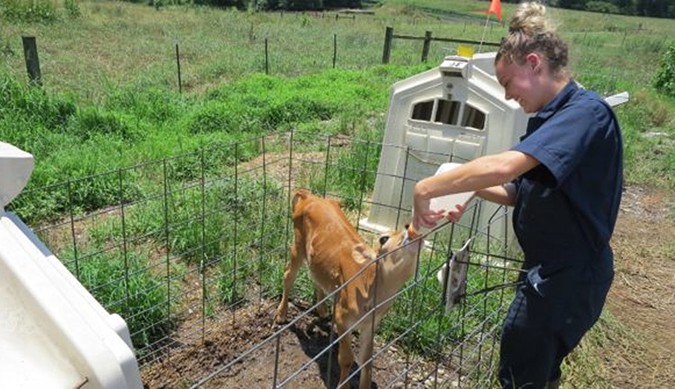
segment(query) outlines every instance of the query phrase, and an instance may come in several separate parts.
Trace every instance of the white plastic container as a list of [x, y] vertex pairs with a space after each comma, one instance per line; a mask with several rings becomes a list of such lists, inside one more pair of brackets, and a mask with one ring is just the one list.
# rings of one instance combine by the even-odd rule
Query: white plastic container
[[[506, 100], [504, 90], [497, 80], [494, 64], [496, 52], [475, 54], [471, 57], [447, 56], [439, 66], [398, 82], [392, 85], [382, 148], [369, 215], [359, 222], [359, 226], [368, 230], [381, 232], [402, 228], [410, 219], [415, 182], [433, 174], [441, 164], [449, 162], [466, 162], [480, 156], [503, 152], [517, 143], [525, 131], [530, 115], [526, 114], [515, 100]], [[486, 202], [480, 209], [480, 224], [495, 222], [495, 214], [502, 208], [498, 205]], [[605, 98], [612, 107], [628, 101], [629, 96], [626, 92]], [[497, 223], [492, 230], [494, 236], [506, 234], [505, 223]]]
[[[518, 141], [526, 127], [528, 116], [515, 101], [505, 99], [503, 87], [498, 83], [493, 65], [496, 53], [481, 53], [469, 58], [449, 56], [437, 67], [396, 83], [392, 86], [383, 144], [373, 195], [372, 205], [367, 219], [360, 221], [359, 226], [374, 231], [384, 231], [398, 229], [408, 222], [412, 210], [413, 190], [416, 182], [433, 174], [444, 163], [463, 163], [486, 154], [493, 154], [506, 150]], [[480, 211], [482, 224], [486, 223], [497, 207], [486, 204]]]
[[[431, 199], [430, 204], [430, 209], [437, 211], [444, 210], [446, 213], [455, 209], [457, 205], [461, 205], [462, 207], [466, 207], [476, 193], [471, 191], [447, 195]], [[439, 167], [435, 174], [435, 175], [439, 175], [463, 165], [459, 163], [442, 163]]]
[[32, 155], [9, 144], [0, 142], [0, 211], [23, 190], [29, 179], [33, 169], [34, 163]]
[[142, 388], [139, 370], [126, 323], [119, 315], [108, 313], [14, 213], [4, 211], [4, 206], [22, 191], [32, 171], [34, 161], [31, 155], [0, 141], [0, 360], [0, 388]]

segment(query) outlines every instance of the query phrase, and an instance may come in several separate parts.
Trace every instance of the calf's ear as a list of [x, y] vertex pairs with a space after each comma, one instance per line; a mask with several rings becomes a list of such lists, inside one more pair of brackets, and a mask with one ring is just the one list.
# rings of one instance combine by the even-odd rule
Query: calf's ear
[[359, 263], [367, 263], [371, 262], [375, 260], [376, 256], [375, 252], [364, 244], [357, 244], [353, 249], [352, 254], [353, 258]]

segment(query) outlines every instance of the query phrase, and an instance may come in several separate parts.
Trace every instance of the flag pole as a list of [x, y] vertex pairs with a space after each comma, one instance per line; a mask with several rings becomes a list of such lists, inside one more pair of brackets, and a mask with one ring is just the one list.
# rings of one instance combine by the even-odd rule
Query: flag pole
[[488, 10], [486, 20], [482, 36], [480, 42], [479, 46], [478, 53], [481, 53], [482, 51], [482, 47], [485, 37], [485, 35], [487, 28], [490, 16], [490, 12]]
[[487, 28], [489, 22], [490, 14], [494, 13], [497, 18], [501, 21], [501, 5], [500, 0], [491, 0], [490, 5], [486, 13], [486, 20], [482, 36], [479, 47], [479, 53], [481, 52], [483, 43], [484, 41]]

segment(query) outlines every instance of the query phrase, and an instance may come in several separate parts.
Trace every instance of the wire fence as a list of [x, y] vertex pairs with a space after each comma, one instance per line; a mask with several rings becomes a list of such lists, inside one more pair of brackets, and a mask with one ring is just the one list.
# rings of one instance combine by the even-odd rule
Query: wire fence
[[[308, 188], [318, 195], [340, 199], [345, 214], [371, 246], [379, 235], [359, 227], [373, 205], [371, 196], [382, 148], [403, 146], [384, 144], [376, 140], [291, 131], [216, 145], [198, 151], [26, 191], [21, 196], [22, 202], [53, 201], [62, 204], [62, 219], [31, 225], [40, 238], [108, 311], [123, 315], [129, 327], [146, 387], [347, 387], [358, 382], [361, 367], [355, 366], [348, 381], [340, 383], [335, 348], [345, 334], [335, 333], [333, 322], [319, 318], [313, 296], [313, 283], [304, 268], [296, 281], [288, 323], [278, 326], [272, 322], [283, 286], [283, 271], [292, 241], [290, 198], [298, 188]], [[512, 291], [501, 286], [511, 285], [518, 273], [517, 249], [510, 244], [507, 209], [500, 208], [487, 218], [479, 216], [488, 210], [481, 201], [474, 200], [458, 224], [446, 224], [423, 235], [425, 248], [417, 254], [415, 275], [392, 298], [373, 307], [360, 320], [368, 320], [382, 304], [394, 304], [376, 332], [374, 353], [367, 363], [374, 365], [373, 380], [380, 387], [489, 387], [493, 384], [499, 328]], [[452, 254], [471, 237], [466, 296], [448, 313], [445, 309], [443, 288], [436, 275]], [[391, 209], [401, 221], [410, 220], [410, 210], [379, 203]], [[323, 299], [335, 308], [335, 298], [346, 283]], [[102, 191], [110, 193], [106, 201], [90, 202]], [[402, 175], [393, 177], [401, 182], [409, 180]], [[368, 266], [378, 266], [381, 257]]]

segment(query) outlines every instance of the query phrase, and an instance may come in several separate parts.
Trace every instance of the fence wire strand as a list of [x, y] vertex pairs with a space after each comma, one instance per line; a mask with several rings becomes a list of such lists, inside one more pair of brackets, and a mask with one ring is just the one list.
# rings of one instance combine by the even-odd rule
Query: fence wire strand
[[[363, 228], [361, 221], [376, 206], [396, 212], [396, 225], [410, 217], [410, 210], [404, 209], [408, 170], [394, 174], [379, 173], [376, 165], [381, 150], [389, 146], [405, 153], [404, 165], [407, 170], [411, 148], [342, 136], [291, 131], [274, 133], [90, 176], [27, 191], [22, 196], [45, 196], [66, 189], [65, 217], [33, 226], [48, 246], [109, 311], [122, 314], [128, 323], [141, 368], [162, 365], [191, 345], [202, 348], [218, 330], [215, 324], [229, 321], [229, 331], [237, 331], [247, 306], [254, 306], [260, 318], [278, 301], [284, 265], [288, 261], [293, 232], [290, 205], [293, 190], [306, 187], [321, 195], [342, 200], [350, 220], [365, 239], [372, 242], [376, 234]], [[472, 387], [488, 387], [493, 378], [494, 350], [509, 291], [523, 261], [517, 258], [508, 238], [508, 213], [501, 207], [485, 218], [486, 206], [481, 200], [473, 200], [459, 223], [445, 222], [417, 237], [411, 244], [424, 243], [416, 257], [415, 275], [399, 291], [379, 301], [375, 287], [374, 303], [345, 333], [337, 334], [331, 321], [326, 347], [305, 359], [295, 370], [281, 365], [282, 339], [305, 322], [312, 320], [321, 305], [331, 305], [333, 314], [341, 291], [374, 265], [378, 279], [379, 257], [337, 288], [250, 347], [228, 355], [219, 365], [188, 378], [192, 388], [211, 385], [228, 371], [267, 347], [273, 347], [275, 356], [268, 386], [289, 386], [326, 358], [325, 386], [341, 385], [334, 373], [336, 356], [332, 349], [362, 324], [372, 326], [375, 348], [365, 365], [385, 360], [390, 353], [404, 354], [404, 359], [392, 372], [372, 375], [382, 387], [425, 385], [431, 379], [434, 387], [472, 382]], [[466, 239], [471, 238], [467, 293], [452, 312], [445, 312], [444, 297], [435, 275]], [[114, 202], [88, 211], [80, 202], [85, 188], [94, 187], [100, 182], [115, 186]], [[397, 204], [383, 204], [375, 200], [370, 192], [379, 175], [398, 181]], [[93, 280], [91, 267], [100, 262], [121, 268], [105, 280]], [[376, 329], [375, 313], [391, 303], [392, 309]], [[311, 289], [311, 279], [298, 277], [295, 289]], [[362, 372], [359, 365], [350, 373], [347, 383]], [[455, 159], [452, 155], [431, 155], [435, 158]], [[258, 158], [243, 155], [253, 148]]]

